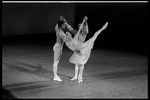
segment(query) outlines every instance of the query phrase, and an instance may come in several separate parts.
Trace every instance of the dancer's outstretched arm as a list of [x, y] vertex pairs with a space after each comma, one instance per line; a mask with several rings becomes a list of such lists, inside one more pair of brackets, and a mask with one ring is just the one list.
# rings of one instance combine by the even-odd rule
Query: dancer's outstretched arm
[[89, 32], [89, 28], [88, 27], [87, 20], [84, 25], [86, 30], [85, 29], [85, 34], [88, 34]]
[[86, 16], [85, 16], [81, 25], [80, 24], [79, 30], [78, 30], [76, 35], [75, 35], [74, 39], [78, 41], [79, 34], [81, 31], [81, 30], [83, 27], [84, 22], [88, 19]]
[[75, 38], [69, 38], [73, 40], [71, 41], [72, 43], [70, 44], [74, 44], [72, 45], [69, 44], [71, 43], [66, 42], [67, 47], [73, 51], [77, 49], [78, 47], [78, 43], [77, 44], [74, 42], [78, 42], [79, 35], [79, 34], [81, 31], [81, 30], [83, 27], [84, 22], [87, 20], [87, 17], [85, 16], [81, 25], [79, 28], [78, 32], [77, 33], [74, 37]]

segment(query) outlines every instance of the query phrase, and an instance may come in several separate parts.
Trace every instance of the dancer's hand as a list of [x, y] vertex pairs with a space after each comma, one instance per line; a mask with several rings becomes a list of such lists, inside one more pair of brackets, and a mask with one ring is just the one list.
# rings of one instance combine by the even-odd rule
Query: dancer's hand
[[67, 22], [66, 21], [65, 18], [62, 16], [60, 16], [60, 20], [63, 21]]
[[108, 22], [106, 22], [106, 23], [102, 28], [103, 31], [108, 25]]
[[86, 15], [84, 18], [85, 22], [88, 18]]
[[67, 23], [67, 22], [63, 16], [60, 16], [60, 20], [65, 22], [66, 25]]
[[60, 16], [60, 20], [63, 20], [63, 16]]

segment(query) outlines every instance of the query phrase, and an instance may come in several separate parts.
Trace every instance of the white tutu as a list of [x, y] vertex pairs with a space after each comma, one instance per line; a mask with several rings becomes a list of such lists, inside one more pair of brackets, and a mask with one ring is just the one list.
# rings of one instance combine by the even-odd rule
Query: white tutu
[[82, 49], [79, 51], [74, 51], [74, 52], [70, 59], [69, 58], [70, 63], [79, 64], [83, 64], [87, 63], [88, 60], [90, 56], [91, 52], [91, 50], [93, 47], [94, 42], [90, 39], [90, 40], [87, 41], [88, 44], [87, 45], [84, 49]]

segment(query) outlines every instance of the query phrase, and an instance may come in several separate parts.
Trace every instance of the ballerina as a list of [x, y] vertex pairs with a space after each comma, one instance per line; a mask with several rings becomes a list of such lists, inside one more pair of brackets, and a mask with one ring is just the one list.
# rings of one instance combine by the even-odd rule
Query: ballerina
[[[85, 17], [80, 27], [78, 32], [77, 33], [74, 37], [75, 38], [70, 37], [72, 36], [68, 34], [67, 38], [69, 39], [65, 42], [69, 49], [70, 48], [73, 52], [74, 50], [74, 53], [69, 60], [71, 64], [72, 63], [75, 64], [75, 76], [70, 80], [74, 80], [78, 79], [78, 83], [82, 82], [83, 80], [81, 79], [83, 79], [82, 75], [83, 77], [84, 66], [87, 62], [90, 56], [92, 48], [93, 48], [94, 42], [99, 34], [108, 26], [108, 22], [106, 22], [104, 26], [99, 30], [96, 32], [95, 32], [94, 36], [85, 42], [81, 41], [80, 41], [79, 37], [79, 33], [80, 33], [83, 26], [83, 23], [88, 19]], [[79, 75], [78, 73], [79, 70]]]

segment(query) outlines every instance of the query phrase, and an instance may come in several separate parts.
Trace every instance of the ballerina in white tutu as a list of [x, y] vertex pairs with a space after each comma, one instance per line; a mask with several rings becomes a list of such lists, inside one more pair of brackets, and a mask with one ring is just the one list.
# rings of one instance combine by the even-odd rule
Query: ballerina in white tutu
[[[77, 33], [74, 37], [73, 39], [69, 33], [68, 34], [67, 39], [69, 39], [65, 42], [69, 49], [70, 48], [73, 52], [74, 50], [74, 53], [69, 60], [71, 63], [75, 64], [75, 76], [70, 80], [74, 80], [78, 79], [78, 83], [82, 82], [83, 76], [82, 78], [83, 74], [84, 66], [87, 62], [89, 58], [91, 53], [91, 49], [93, 48], [94, 42], [99, 34], [108, 26], [108, 22], [106, 22], [106, 23], [101, 29], [96, 32], [95, 32], [94, 36], [85, 42], [80, 39], [82, 38], [79, 38], [79, 34], [81, 33], [81, 30], [85, 21], [87, 20], [87, 17], [85, 17]], [[79, 70], [79, 75], [78, 73]]]

